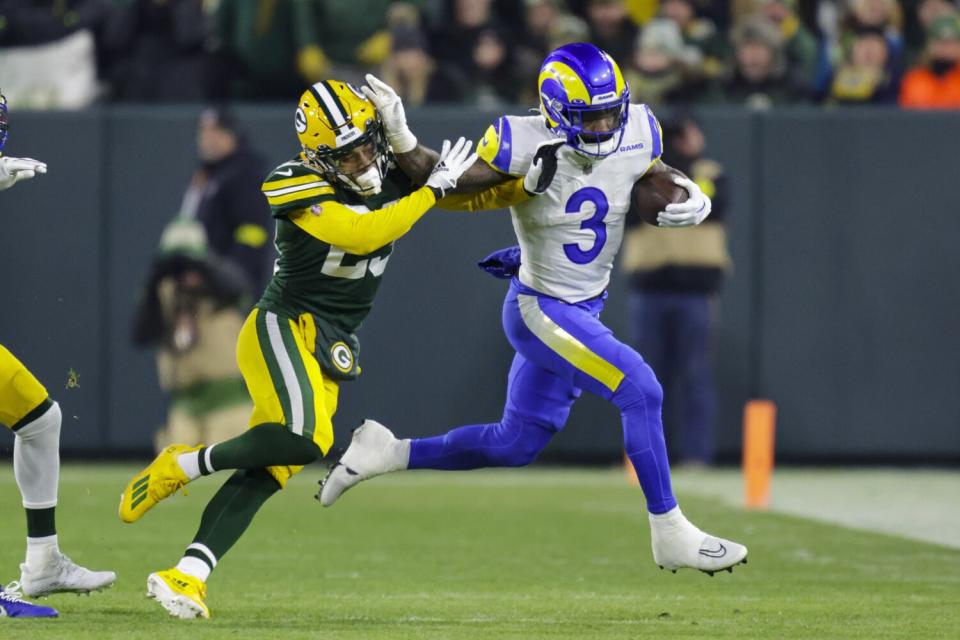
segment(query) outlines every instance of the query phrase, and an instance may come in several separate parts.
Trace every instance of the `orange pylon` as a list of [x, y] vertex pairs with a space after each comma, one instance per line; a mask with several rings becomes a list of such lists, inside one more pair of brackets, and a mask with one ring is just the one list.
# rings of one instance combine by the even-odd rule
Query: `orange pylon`
[[772, 477], [774, 466], [775, 430], [776, 418], [776, 405], [769, 400], [758, 399], [747, 402], [744, 410], [743, 427], [743, 454], [742, 467], [743, 471], [746, 509], [765, 509], [769, 507]]

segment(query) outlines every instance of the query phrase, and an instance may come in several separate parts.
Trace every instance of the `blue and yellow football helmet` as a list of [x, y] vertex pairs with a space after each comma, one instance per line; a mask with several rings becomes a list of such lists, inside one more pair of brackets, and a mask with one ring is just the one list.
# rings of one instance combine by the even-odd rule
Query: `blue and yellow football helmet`
[[[554, 130], [579, 152], [592, 157], [608, 156], [619, 149], [628, 120], [629, 106], [629, 89], [617, 64], [607, 53], [590, 43], [571, 43], [557, 48], [548, 55], [541, 66], [538, 82], [541, 112], [550, 128]], [[591, 122], [604, 121], [609, 125], [600, 130], [590, 126]]]

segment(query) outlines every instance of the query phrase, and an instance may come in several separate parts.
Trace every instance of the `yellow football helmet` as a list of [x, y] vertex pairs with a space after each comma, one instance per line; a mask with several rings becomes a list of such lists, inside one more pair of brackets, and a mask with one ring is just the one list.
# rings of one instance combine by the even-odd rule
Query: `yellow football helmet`
[[329, 182], [335, 181], [363, 196], [369, 196], [378, 193], [391, 161], [390, 151], [385, 136], [381, 118], [374, 105], [355, 87], [343, 81], [326, 80], [314, 84], [302, 94], [295, 115], [295, 128], [302, 147], [305, 162], [319, 170]]

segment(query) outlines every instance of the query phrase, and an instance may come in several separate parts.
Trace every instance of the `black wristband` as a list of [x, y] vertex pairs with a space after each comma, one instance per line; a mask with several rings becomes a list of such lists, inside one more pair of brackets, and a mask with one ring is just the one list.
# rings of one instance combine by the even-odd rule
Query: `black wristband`
[[427, 185], [435, 195], [435, 199], [438, 201], [444, 197], [444, 191], [437, 187]]

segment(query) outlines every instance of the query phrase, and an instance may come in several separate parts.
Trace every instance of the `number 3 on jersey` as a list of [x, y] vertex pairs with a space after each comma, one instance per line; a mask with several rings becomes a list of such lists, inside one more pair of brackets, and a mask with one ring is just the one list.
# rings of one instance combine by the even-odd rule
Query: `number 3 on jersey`
[[580, 213], [584, 204], [588, 202], [593, 203], [595, 207], [595, 214], [581, 223], [580, 228], [592, 231], [595, 235], [594, 244], [586, 251], [582, 249], [578, 243], [563, 244], [564, 251], [569, 260], [577, 264], [586, 264], [594, 260], [600, 253], [607, 239], [607, 233], [604, 220], [609, 210], [608, 200], [602, 191], [594, 187], [585, 187], [573, 193], [566, 205], [565, 210], [566, 214], [573, 214]]

